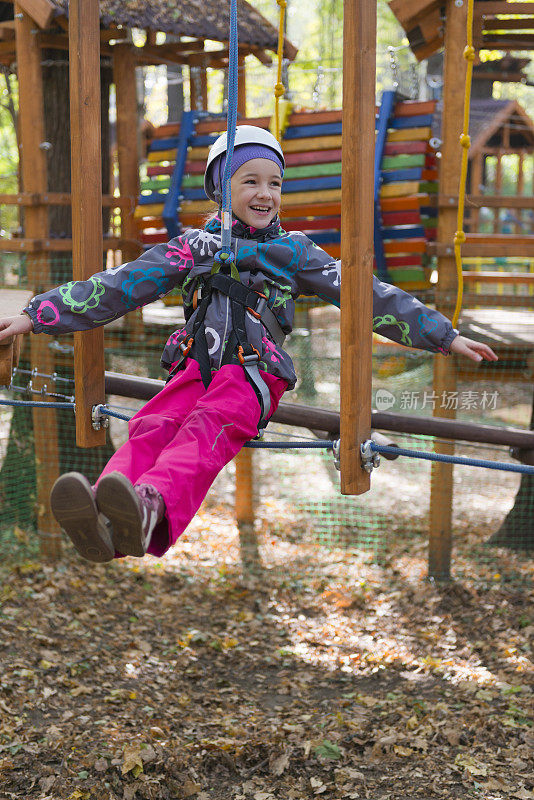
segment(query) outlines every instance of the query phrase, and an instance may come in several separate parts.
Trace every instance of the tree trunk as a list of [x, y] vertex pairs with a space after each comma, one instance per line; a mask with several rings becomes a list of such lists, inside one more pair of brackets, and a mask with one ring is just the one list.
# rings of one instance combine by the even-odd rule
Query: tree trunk
[[[501, 526], [490, 538], [486, 543], [488, 546], [505, 547], [514, 551], [534, 551], [534, 475], [522, 474], [520, 485], [512, 508], [504, 520]], [[530, 430], [534, 430], [534, 396], [530, 425]]]

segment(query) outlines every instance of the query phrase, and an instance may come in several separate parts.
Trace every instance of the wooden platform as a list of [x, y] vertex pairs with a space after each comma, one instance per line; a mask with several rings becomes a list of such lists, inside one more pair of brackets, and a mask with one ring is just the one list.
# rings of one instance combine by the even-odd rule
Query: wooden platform
[[492, 347], [534, 350], [534, 311], [529, 309], [495, 309], [487, 308], [464, 311], [461, 313], [459, 329], [461, 334], [486, 343]]
[[33, 294], [29, 290], [11, 289], [2, 288], [0, 291], [0, 317], [13, 316], [19, 314], [27, 305]]

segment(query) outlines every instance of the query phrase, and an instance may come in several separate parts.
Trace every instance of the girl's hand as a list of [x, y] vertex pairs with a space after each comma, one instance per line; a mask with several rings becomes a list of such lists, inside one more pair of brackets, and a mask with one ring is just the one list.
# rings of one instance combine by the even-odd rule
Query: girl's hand
[[12, 337], [18, 334], [22, 334], [30, 332], [33, 330], [33, 324], [31, 318], [26, 314], [24, 313], [16, 316], [0, 318], [0, 343], [6, 343]]
[[450, 352], [456, 352], [478, 362], [484, 359], [490, 361], [494, 361], [498, 360], [498, 356], [494, 352], [488, 345], [469, 339], [458, 334], [453, 340], [450, 346]]

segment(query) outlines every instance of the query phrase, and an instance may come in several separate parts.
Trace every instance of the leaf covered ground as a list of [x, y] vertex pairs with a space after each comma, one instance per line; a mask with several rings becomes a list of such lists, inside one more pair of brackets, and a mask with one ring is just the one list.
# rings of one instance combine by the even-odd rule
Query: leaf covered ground
[[1, 567], [0, 798], [63, 800], [183, 800], [300, 800], [306, 798], [392, 800], [453, 798], [534, 799], [532, 700], [534, 617], [532, 584], [468, 580], [439, 585], [425, 581], [421, 541], [401, 553], [387, 552], [379, 565], [366, 552], [326, 549], [303, 537], [292, 542], [264, 527], [261, 538], [264, 573], [254, 578], [241, 575], [236, 531], [228, 507], [205, 508], [178, 545], [162, 561], [129, 559], [102, 566], [85, 563], [67, 545], [64, 559], [57, 566], [31, 561]]

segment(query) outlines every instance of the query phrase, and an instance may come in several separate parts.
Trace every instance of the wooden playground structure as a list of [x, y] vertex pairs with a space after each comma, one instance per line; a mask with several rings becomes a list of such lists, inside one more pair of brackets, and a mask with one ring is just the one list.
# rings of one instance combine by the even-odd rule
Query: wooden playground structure
[[[137, 64], [178, 63], [201, 68], [201, 102], [197, 82], [192, 81], [191, 109], [204, 104], [207, 93], [206, 66], [226, 67], [229, 51], [222, 36], [222, 50], [206, 51], [201, 37], [195, 42], [157, 45], [155, 31], [148, 31], [146, 44], [140, 49], [118, 38], [116, 26], [102, 26], [97, 0], [71, 0], [68, 21], [62, 3], [45, 0], [22, 0], [14, 5], [13, 24], [0, 23], [2, 58], [17, 56], [20, 93], [20, 139], [22, 147], [22, 192], [0, 196], [0, 203], [14, 203], [25, 208], [25, 233], [22, 239], [0, 240], [0, 250], [28, 253], [28, 284], [35, 289], [47, 283], [46, 260], [58, 250], [73, 252], [74, 280], [88, 279], [105, 250], [121, 250], [124, 261], [137, 257], [142, 246], [168, 234], [162, 228], [163, 208], [140, 195], [134, 70]], [[341, 346], [341, 405], [340, 424], [342, 493], [359, 495], [369, 488], [371, 476], [360, 467], [360, 444], [371, 436], [371, 277], [376, 244], [373, 201], [375, 128], [376, 4], [345, 0], [342, 127], [341, 112], [296, 113], [290, 119], [284, 144], [289, 170], [311, 163], [321, 165], [324, 184], [314, 189], [307, 177], [286, 175], [290, 190], [284, 208], [288, 230], [305, 230], [342, 263]], [[419, 171], [397, 182], [412, 185], [395, 194], [386, 179], [380, 190], [386, 267], [402, 286], [413, 291], [430, 286], [423, 258], [437, 256], [436, 308], [452, 318], [456, 287], [456, 272], [451, 243], [455, 233], [461, 148], [459, 142], [463, 112], [464, 48], [467, 4], [446, 0], [443, 20], [437, 2], [393, 0], [390, 5], [405, 28], [416, 57], [425, 58], [444, 44], [444, 75], [439, 176], [427, 118], [435, 104], [399, 103], [383, 123], [389, 134], [381, 158], [420, 157], [404, 168]], [[40, 69], [42, 46], [68, 47], [70, 67], [72, 146], [72, 194], [59, 196], [48, 192]], [[78, 443], [85, 448], [104, 444], [106, 433], [92, 428], [92, 407], [105, 402], [104, 333], [100, 330], [74, 335]], [[533, 3], [477, 2], [476, 39], [499, 49], [532, 49], [534, 24]], [[452, 535], [453, 465], [433, 464], [430, 512], [429, 574], [439, 579], [449, 576]], [[100, 177], [100, 54], [112, 55], [117, 98], [117, 130], [120, 197], [102, 197]], [[464, 255], [534, 257], [534, 236], [523, 232], [484, 234], [470, 230], [463, 248]], [[59, 552], [59, 530], [47, 509], [48, 492], [60, 463], [44, 437], [35, 436], [39, 462], [48, 465], [39, 478], [39, 530], [57, 534], [44, 540], [48, 556]], [[206, 143], [186, 150], [182, 178], [192, 178], [178, 215], [184, 225], [195, 225], [207, 206], [204, 200], [195, 198], [195, 176], [201, 174]], [[518, 197], [480, 195], [472, 191], [481, 181], [483, 157], [496, 155], [480, 146], [471, 174], [470, 207], [534, 209], [534, 198], [518, 185]], [[73, 241], [48, 239], [47, 207], [53, 203], [73, 206]], [[438, 394], [455, 391], [459, 375], [453, 359], [438, 358], [434, 367], [434, 391]], [[468, 286], [501, 282], [532, 283], [532, 275], [477, 271], [463, 273]], [[494, 34], [492, 24], [513, 5], [514, 13], [524, 13], [523, 36]], [[102, 232], [102, 206], [121, 209], [121, 239], [105, 240]], [[263, 48], [251, 41], [240, 45], [240, 60], [251, 54], [265, 62], [276, 45], [275, 31], [267, 29]], [[31, 337], [31, 362], [45, 372], [54, 372], [50, 352], [40, 337]], [[507, 303], [506, 297], [466, 293], [465, 307]], [[251, 490], [237, 497], [238, 519], [252, 522]], [[221, 120], [199, 119], [195, 135], [208, 138], [221, 129]], [[239, 484], [250, 485], [250, 450], [238, 459]], [[160, 130], [155, 142], [179, 136], [177, 124]], [[497, 147], [501, 158], [516, 145], [505, 138]], [[460, 374], [483, 378], [483, 367], [473, 367]], [[436, 451], [451, 454], [455, 444], [435, 443]], [[454, 409], [435, 408], [435, 415], [453, 419]], [[47, 412], [47, 440], [56, 423], [52, 412]], [[245, 85], [241, 82], [240, 109], [245, 112]], [[286, 41], [286, 56], [292, 59], [297, 51]], [[248, 121], [268, 127], [270, 119]], [[310, 126], [300, 137], [290, 132]], [[424, 116], [426, 124], [409, 122]], [[533, 350], [534, 343], [526, 340], [523, 346]], [[161, 182], [162, 173], [150, 176]], [[403, 236], [393, 235], [397, 225]]]

